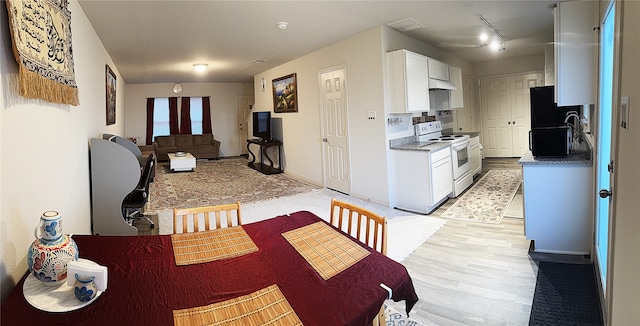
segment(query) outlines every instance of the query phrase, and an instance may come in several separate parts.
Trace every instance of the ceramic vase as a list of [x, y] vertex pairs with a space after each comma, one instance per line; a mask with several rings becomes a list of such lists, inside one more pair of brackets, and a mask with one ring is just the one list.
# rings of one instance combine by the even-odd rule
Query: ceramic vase
[[42, 214], [40, 221], [34, 232], [35, 240], [28, 250], [27, 259], [29, 270], [34, 276], [44, 284], [50, 286], [58, 286], [64, 283], [67, 277], [67, 265], [69, 261], [77, 260], [79, 256], [78, 248], [74, 240], [70, 236], [62, 234], [61, 216], [58, 212], [52, 211], [47, 211]]
[[82, 302], [86, 302], [92, 300], [96, 295], [97, 291], [97, 287], [94, 281], [95, 277], [82, 278], [75, 274], [76, 281], [74, 288], [74, 294], [77, 299]]

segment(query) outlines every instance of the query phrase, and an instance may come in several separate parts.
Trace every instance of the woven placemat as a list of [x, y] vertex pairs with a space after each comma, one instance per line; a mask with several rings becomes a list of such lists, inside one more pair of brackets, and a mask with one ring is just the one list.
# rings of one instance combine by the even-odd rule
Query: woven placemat
[[222, 228], [214, 230], [190, 233], [174, 234], [171, 235], [172, 244], [176, 263], [179, 266], [208, 262], [236, 257], [258, 251], [257, 247], [241, 226]]
[[371, 253], [350, 239], [323, 222], [317, 222], [282, 234], [285, 239], [297, 250], [322, 277], [326, 280], [346, 269]]
[[178, 326], [183, 325], [235, 325], [242, 326], [265, 325], [303, 325], [302, 323], [276, 284], [270, 286], [247, 295], [225, 301], [212, 304], [206, 306], [184, 309], [173, 311], [174, 325]]

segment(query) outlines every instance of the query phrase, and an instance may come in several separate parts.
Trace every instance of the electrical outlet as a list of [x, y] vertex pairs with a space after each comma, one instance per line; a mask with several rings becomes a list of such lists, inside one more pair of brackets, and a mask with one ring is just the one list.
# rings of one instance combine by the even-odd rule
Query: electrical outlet
[[368, 115], [368, 120], [375, 120], [376, 118], [376, 111], [368, 111], [367, 117]]

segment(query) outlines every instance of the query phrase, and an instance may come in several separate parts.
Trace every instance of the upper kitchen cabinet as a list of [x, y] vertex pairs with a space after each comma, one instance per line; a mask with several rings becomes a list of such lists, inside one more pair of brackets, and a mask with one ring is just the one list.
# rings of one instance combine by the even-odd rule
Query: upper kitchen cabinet
[[449, 72], [450, 82], [458, 88], [458, 89], [450, 91], [450, 104], [452, 109], [462, 108], [464, 107], [463, 94], [462, 76], [462, 72], [461, 68], [456, 67], [452, 66], [448, 66]]
[[447, 64], [431, 58], [428, 58], [428, 74], [429, 78], [440, 80], [449, 81], [449, 67]]
[[593, 28], [597, 26], [596, 1], [559, 2], [554, 10], [555, 28], [554, 38], [555, 74], [555, 99], [558, 106], [595, 104], [596, 82], [595, 74], [596, 64], [596, 47], [597, 31]]
[[429, 111], [429, 97], [427, 59], [427, 57], [405, 50], [397, 50], [386, 54], [387, 64], [387, 85], [389, 92], [389, 113], [408, 113]]

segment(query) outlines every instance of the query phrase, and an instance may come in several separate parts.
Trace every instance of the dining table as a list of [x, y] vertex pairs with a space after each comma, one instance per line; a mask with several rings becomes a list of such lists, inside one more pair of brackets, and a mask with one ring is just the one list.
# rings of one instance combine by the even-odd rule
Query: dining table
[[[73, 235], [81, 258], [108, 268], [108, 281], [106, 290], [84, 307], [64, 312], [48, 312], [35, 307], [25, 298], [24, 283], [30, 275], [28, 271], [1, 305], [1, 322], [7, 325], [177, 325], [176, 312], [229, 302], [270, 288], [280, 292], [302, 325], [371, 325], [386, 300], [404, 301], [407, 315], [418, 300], [411, 277], [403, 265], [370, 248], [309, 211], [299, 211], [240, 226], [256, 247], [238, 256], [208, 261], [178, 264], [175, 246], [176, 235], [121, 236]], [[323, 276], [292, 244], [290, 233], [313, 225], [331, 229], [346, 237], [365, 253], [360, 259], [334, 275]], [[308, 248], [315, 250], [311, 243]]]

